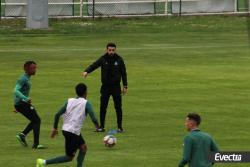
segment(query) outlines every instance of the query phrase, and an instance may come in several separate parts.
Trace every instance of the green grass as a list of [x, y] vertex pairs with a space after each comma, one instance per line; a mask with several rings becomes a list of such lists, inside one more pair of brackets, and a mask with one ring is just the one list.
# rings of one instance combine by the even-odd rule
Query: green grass
[[249, 11], [249, 1], [247, 0], [238, 0], [238, 11]]
[[[250, 61], [247, 17], [238, 17], [211, 16], [207, 17], [163, 17], [123, 19], [98, 19], [94, 21], [74, 19], [62, 20], [50, 20], [50, 28], [46, 30], [26, 30], [24, 20], [1, 20], [0, 25], [0, 75], [1, 81], [0, 88], [1, 92], [0, 125], [0, 167], [33, 167], [37, 158], [49, 158], [64, 154], [64, 140], [61, 134], [54, 141], [48, 137], [53, 124], [53, 116], [68, 97], [74, 97], [74, 86], [79, 82], [85, 82], [89, 87], [89, 99], [92, 103], [98, 117], [100, 78], [100, 69], [93, 73], [86, 79], [82, 79], [80, 75], [84, 68], [99, 57], [104, 52], [106, 43], [110, 41], [116, 42], [118, 46], [118, 53], [122, 55], [127, 65], [129, 92], [123, 99], [125, 133], [117, 135], [118, 143], [113, 149], [108, 149], [103, 146], [102, 141], [104, 134], [93, 133], [93, 127], [89, 118], [84, 126], [82, 133], [88, 145], [88, 151], [85, 163], [87, 167], [95, 166], [112, 167], [172, 167], [177, 165], [182, 153], [182, 139], [186, 132], [184, 126], [184, 120], [187, 112], [197, 112], [201, 114], [203, 121], [201, 125], [201, 129], [211, 134], [223, 151], [249, 151], [250, 97]], [[32, 79], [31, 97], [42, 119], [41, 134], [41, 143], [50, 147], [46, 150], [33, 151], [30, 147], [32, 143], [32, 133], [28, 137], [29, 148], [22, 148], [17, 142], [15, 138], [16, 133], [21, 130], [28, 123], [21, 115], [13, 113], [12, 91], [17, 78], [23, 73], [22, 68], [23, 62], [29, 59], [35, 60], [38, 64], [38, 73]], [[116, 128], [115, 112], [112, 101], [110, 101], [107, 117], [107, 128]], [[250, 164], [217, 164], [218, 167], [246, 167]], [[74, 161], [66, 164], [56, 165], [64, 167], [75, 166], [76, 162]]]

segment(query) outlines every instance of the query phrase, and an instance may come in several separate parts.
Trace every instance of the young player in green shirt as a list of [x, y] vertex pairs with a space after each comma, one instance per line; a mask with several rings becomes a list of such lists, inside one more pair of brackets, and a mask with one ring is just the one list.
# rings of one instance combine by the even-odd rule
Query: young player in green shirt
[[219, 150], [216, 144], [210, 135], [201, 131], [198, 127], [201, 121], [201, 119], [199, 115], [195, 113], [189, 113], [186, 118], [185, 125], [187, 129], [190, 133], [184, 137], [184, 143], [183, 158], [179, 163], [178, 167], [183, 167], [187, 164], [189, 164], [189, 167], [210, 167], [214, 164], [208, 161], [208, 154], [211, 152], [218, 152]]
[[24, 146], [27, 147], [27, 143], [25, 139], [25, 138], [31, 130], [33, 130], [34, 138], [33, 148], [36, 149], [41, 149], [45, 148], [43, 145], [39, 144], [39, 140], [40, 128], [41, 120], [35, 108], [32, 104], [32, 100], [30, 96], [29, 95], [31, 87], [31, 79], [30, 81], [31, 76], [35, 75], [36, 74], [37, 64], [33, 61], [29, 61], [25, 62], [24, 67], [25, 74], [24, 74], [17, 80], [16, 85], [14, 89], [14, 103], [15, 111], [21, 114], [30, 121], [30, 122], [22, 132], [18, 133], [16, 137], [17, 137], [18, 141]]

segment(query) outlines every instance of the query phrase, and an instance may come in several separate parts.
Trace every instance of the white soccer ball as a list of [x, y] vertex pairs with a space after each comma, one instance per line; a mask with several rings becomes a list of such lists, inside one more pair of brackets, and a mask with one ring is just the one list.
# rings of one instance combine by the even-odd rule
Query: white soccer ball
[[106, 135], [103, 139], [104, 145], [107, 147], [113, 147], [117, 142], [117, 140], [115, 136], [111, 135]]

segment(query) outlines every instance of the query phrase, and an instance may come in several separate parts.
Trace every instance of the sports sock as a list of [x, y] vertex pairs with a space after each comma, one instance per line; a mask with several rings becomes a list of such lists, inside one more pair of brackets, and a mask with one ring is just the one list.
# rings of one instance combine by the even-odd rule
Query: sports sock
[[86, 154], [87, 153], [80, 150], [79, 151], [77, 159], [77, 167], [83, 167], [83, 162]]
[[67, 162], [71, 161], [71, 158], [65, 155], [66, 156], [62, 156], [50, 159], [46, 160], [45, 159], [45, 163], [46, 165], [50, 164], [54, 164]]
[[25, 138], [27, 136], [22, 132], [20, 133], [19, 134], [19, 135]]
[[26, 136], [24, 133], [20, 133], [21, 135]]

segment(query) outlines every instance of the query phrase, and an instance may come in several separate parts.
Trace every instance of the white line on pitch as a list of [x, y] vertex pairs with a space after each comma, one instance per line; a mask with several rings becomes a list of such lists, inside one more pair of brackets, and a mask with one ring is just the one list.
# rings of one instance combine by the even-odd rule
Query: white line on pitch
[[[194, 46], [171, 46], [165, 45], [167, 46], [159, 45], [161, 46], [147, 44], [143, 46], [148, 46], [146, 47], [127, 47], [129, 48], [122, 47], [117, 49], [122, 50], [147, 50], [164, 49], [188, 49], [205, 48], [219, 48], [236, 47], [247, 47], [250, 45], [214, 45]], [[35, 52], [33, 51], [41, 52], [50, 52], [67, 51], [91, 51], [95, 50], [95, 51], [99, 50], [103, 50], [103, 48], [68, 48], [59, 49], [61, 48], [47, 49], [41, 49], [37, 48], [39, 49], [11, 49], [13, 50], [7, 49], [0, 49], [0, 52]]]

